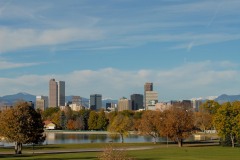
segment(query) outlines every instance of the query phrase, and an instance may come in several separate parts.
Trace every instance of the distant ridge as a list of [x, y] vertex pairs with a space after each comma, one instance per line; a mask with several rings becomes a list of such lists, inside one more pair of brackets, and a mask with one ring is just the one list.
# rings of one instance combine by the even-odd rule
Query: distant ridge
[[221, 104], [222, 103], [227, 102], [240, 101], [240, 95], [231, 95], [223, 94], [219, 96], [214, 100]]
[[[34, 104], [36, 101], [36, 95], [34, 95], [24, 92], [20, 92], [20, 93], [9, 95], [5, 95], [7, 96], [0, 97], [0, 106], [3, 105], [12, 105], [18, 101], [22, 100], [27, 101], [32, 101]], [[104, 99], [102, 102], [103, 107], [107, 106], [106, 105], [106, 103], [117, 103], [117, 100], [108, 99]], [[86, 107], [90, 107], [88, 106], [89, 100], [90, 99], [82, 97], [82, 105]], [[72, 101], [72, 96], [65, 96], [65, 100], [66, 102], [71, 101]]]
[[5, 95], [7, 96], [0, 97], [0, 103], [3, 104], [8, 105], [12, 105], [18, 101], [22, 100], [26, 101], [30, 101], [34, 102], [36, 101], [36, 97], [37, 96], [33, 95], [23, 92], [21, 92], [16, 94], [10, 95]]

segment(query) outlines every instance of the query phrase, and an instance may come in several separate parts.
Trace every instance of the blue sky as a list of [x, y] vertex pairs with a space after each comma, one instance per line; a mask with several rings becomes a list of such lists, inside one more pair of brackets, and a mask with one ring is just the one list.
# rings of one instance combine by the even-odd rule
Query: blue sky
[[229, 94], [240, 94], [240, 88], [240, 18], [240, 0], [234, 0], [153, 0], [149, 1], [141, 0], [108, 0], [104, 1], [94, 0], [43, 0], [39, 1], [25, 0], [0, 0], [0, 96], [20, 92], [26, 92], [37, 95], [48, 95], [48, 83], [50, 78], [66, 81], [66, 95], [78, 95], [86, 97], [93, 93], [100, 93], [105, 97], [117, 99], [123, 96], [128, 97], [134, 93], [143, 93], [144, 82], [154, 82], [154, 91], [158, 91], [160, 101], [188, 99], [195, 97], [217, 96], [224, 93]]

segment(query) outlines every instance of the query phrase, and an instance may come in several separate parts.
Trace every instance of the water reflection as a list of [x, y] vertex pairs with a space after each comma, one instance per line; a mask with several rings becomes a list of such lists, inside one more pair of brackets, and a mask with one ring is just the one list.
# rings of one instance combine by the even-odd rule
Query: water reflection
[[[65, 133], [59, 133], [47, 132], [46, 135], [47, 136], [45, 141], [44, 144], [57, 144], [78, 143], [100, 143], [117, 142], [121, 142], [120, 136], [119, 135], [103, 134], [89, 134]], [[124, 137], [124, 141], [127, 142], [152, 142], [152, 137], [147, 136], [143, 136], [131, 134], [130, 136]]]
[[[66, 133], [50, 132], [46, 132], [46, 139], [44, 143], [42, 144], [71, 144], [90, 143], [107, 143], [111, 142], [120, 143], [121, 141], [121, 139], [119, 135], [107, 134], [92, 134], [72, 133]], [[130, 136], [124, 137], [124, 142], [130, 143], [141, 142], [152, 142], [154, 141], [152, 137], [150, 136], [144, 136], [133, 134], [128, 135]], [[189, 138], [184, 141], [196, 141], [203, 140], [203, 138], [199, 139], [199, 137], [196, 138], [195, 136], [190, 136]], [[165, 137], [159, 137], [157, 140], [157, 142], [167, 142], [171, 141]], [[15, 144], [2, 141], [0, 144], [0, 146], [12, 146]], [[210, 140], [210, 138], [204, 136], [204, 140]]]

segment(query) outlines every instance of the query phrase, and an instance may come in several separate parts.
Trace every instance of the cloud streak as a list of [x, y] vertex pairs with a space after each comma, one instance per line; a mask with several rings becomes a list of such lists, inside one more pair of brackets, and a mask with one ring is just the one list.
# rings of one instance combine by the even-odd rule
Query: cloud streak
[[0, 52], [14, 51], [19, 49], [31, 47], [46, 46], [63, 44], [76, 41], [94, 41], [103, 38], [103, 32], [99, 30], [85, 29], [68, 28], [66, 29], [45, 30], [41, 31], [42, 30], [28, 29], [16, 29], [0, 28]]
[[[153, 4], [137, 5], [136, 8], [128, 8], [127, 4], [142, 3], [140, 2], [119, 2], [116, 4], [126, 4], [127, 8], [118, 8], [115, 3], [103, 4], [105, 3], [91, 5], [86, 2], [74, 2], [74, 6], [66, 2], [60, 2], [57, 6], [51, 2], [34, 3], [12, 3], [8, 5], [9, 11], [5, 11], [1, 18], [7, 21], [13, 22], [19, 20], [24, 22], [20, 27], [16, 28], [19, 24], [0, 28], [0, 52], [9, 52], [24, 48], [29, 48], [34, 47], [39, 50], [39, 46], [64, 45], [68, 45], [72, 42], [89, 42], [84, 44], [80, 44], [75, 48], [89, 48], [95, 50], [109, 49], [114, 50], [121, 49], [121, 46], [132, 47], [136, 47], [155, 42], [171, 42], [171, 48], [180, 49], [186, 49], [190, 51], [193, 47], [240, 39], [238, 32], [234, 32], [232, 27], [229, 27], [229, 23], [236, 20], [235, 16], [240, 14], [239, 10], [240, 2], [235, 0], [223, 1], [224, 0], [214, 1], [187, 1], [183, 3], [167, 3], [165, 2]], [[69, 11], [64, 14], [58, 11], [64, 7]], [[229, 22], [223, 25], [224, 17], [228, 17]], [[57, 11], [59, 14], [52, 14]], [[216, 29], [211, 30], [212, 26]], [[212, 24], [213, 20], [216, 24]], [[29, 23], [31, 27], [28, 29]]]
[[43, 64], [41, 63], [20, 63], [10, 62], [3, 59], [0, 59], [0, 70], [3, 70], [17, 68], [28, 67]]

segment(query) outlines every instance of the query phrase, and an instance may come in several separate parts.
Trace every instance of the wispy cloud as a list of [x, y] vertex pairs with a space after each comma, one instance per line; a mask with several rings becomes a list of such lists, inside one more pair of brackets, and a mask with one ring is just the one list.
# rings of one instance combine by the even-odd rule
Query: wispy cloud
[[3, 59], [0, 59], [0, 70], [10, 69], [17, 68], [26, 67], [38, 65], [42, 64], [44, 64], [39, 62], [37, 63], [20, 63], [10, 62]]
[[179, 43], [175, 46], [171, 48], [175, 49], [184, 49], [191, 50], [193, 47], [194, 45], [195, 47], [198, 46], [207, 45], [217, 43], [232, 41], [236, 40], [240, 40], [240, 34], [235, 34], [217, 33], [211, 33], [207, 34], [198, 34], [186, 35], [180, 38], [183, 40], [175, 39], [177, 40], [171, 39], [174, 41], [179, 40]]
[[[8, 11], [5, 11], [1, 18], [6, 18], [14, 23], [20, 20], [26, 23], [0, 28], [0, 44], [1, 52], [5, 52], [23, 48], [36, 47], [43, 45], [54, 45], [63, 44], [67, 45], [72, 42], [76, 42], [80, 41], [87, 42], [85, 46], [75, 48], [91, 48], [95, 50], [110, 49], [119, 49], [119, 46], [134, 47], [153, 42], [172, 42], [172, 48], [180, 49], [184, 48], [190, 51], [195, 46], [205, 45], [233, 40], [239, 40], [238, 27], [235, 33], [232, 27], [230, 29], [228, 23], [221, 24], [227, 15], [229, 21], [236, 21], [235, 15], [240, 15], [239, 7], [240, 2], [236, 0], [231, 0], [207, 1], [187, 1], [183, 2], [177, 1], [172, 1], [168, 3], [164, 2], [152, 4], [138, 5], [134, 8], [123, 8], [119, 7], [114, 3], [104, 3], [92, 5], [86, 2], [74, 2], [74, 5], [68, 2], [61, 1], [57, 6], [51, 2], [34, 3], [12, 3], [8, 6], [6, 1], [3, 8], [8, 7]], [[67, 6], [68, 12], [58, 16], [53, 12], [59, 12], [61, 8]], [[120, 1], [116, 4], [134, 4], [140, 2], [134, 2]], [[95, 43], [95, 40], [103, 40], [105, 41]], [[210, 26], [215, 27], [214, 31], [210, 29]], [[15, 27], [20, 25], [20, 28]]]
[[57, 45], [76, 41], [94, 41], [103, 38], [103, 32], [100, 30], [85, 29], [67, 28], [66, 29], [46, 30], [24, 29], [14, 29], [0, 28], [0, 52], [14, 51], [15, 50], [24, 48], [29, 47], [33, 47], [53, 45]]
[[177, 49], [184, 49], [191, 50], [193, 46], [198, 46], [211, 44], [223, 42], [226, 42], [240, 39], [240, 34], [236, 34], [218, 33], [205, 33], [201, 34], [195, 33], [185, 33], [181, 34], [165, 34], [145, 35], [141, 35], [129, 36], [121, 40], [121, 43], [125, 43], [137, 45], [149, 43], [154, 42], [162, 42], [160, 43], [170, 42], [174, 45], [170, 48]]

